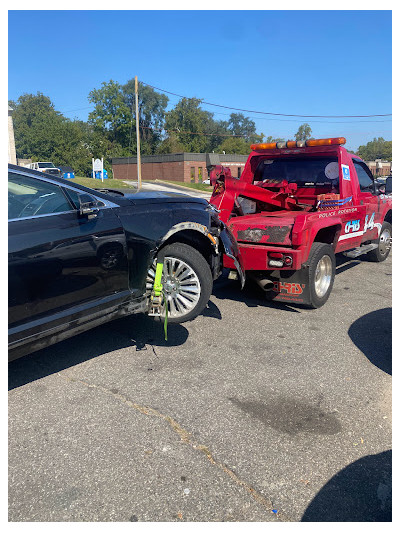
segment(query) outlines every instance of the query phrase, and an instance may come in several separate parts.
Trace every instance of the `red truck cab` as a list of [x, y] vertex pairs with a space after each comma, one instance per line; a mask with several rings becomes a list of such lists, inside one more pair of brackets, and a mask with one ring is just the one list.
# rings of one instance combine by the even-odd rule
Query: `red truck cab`
[[[209, 175], [214, 187], [210, 201], [220, 212], [219, 216], [230, 228], [238, 243], [247, 276], [257, 281], [271, 299], [301, 303], [316, 308], [326, 303], [332, 289], [336, 266], [335, 253], [345, 252], [351, 257], [367, 254], [371, 260], [382, 261], [389, 255], [391, 244], [391, 218], [392, 214], [391, 181], [387, 183], [387, 191], [380, 190], [367, 165], [357, 156], [348, 152], [342, 145], [347, 141], [343, 138], [330, 138], [253, 145], [240, 179], [233, 178], [227, 168], [216, 166]], [[233, 270], [234, 266], [227, 257], [223, 264]]]

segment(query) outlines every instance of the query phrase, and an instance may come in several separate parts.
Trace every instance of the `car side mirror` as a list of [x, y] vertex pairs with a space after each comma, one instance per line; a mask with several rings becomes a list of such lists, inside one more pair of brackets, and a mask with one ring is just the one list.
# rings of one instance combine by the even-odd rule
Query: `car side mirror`
[[83, 217], [87, 217], [88, 219], [92, 219], [96, 217], [98, 210], [96, 207], [96, 203], [93, 198], [89, 195], [85, 193], [81, 194], [78, 194], [79, 202], [79, 215]]
[[392, 177], [388, 177], [386, 180], [385, 189], [385, 193], [388, 194], [392, 194]]

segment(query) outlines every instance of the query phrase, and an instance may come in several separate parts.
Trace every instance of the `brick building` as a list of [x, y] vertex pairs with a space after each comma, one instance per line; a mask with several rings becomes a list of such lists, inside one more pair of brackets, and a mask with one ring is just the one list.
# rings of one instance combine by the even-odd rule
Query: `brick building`
[[383, 161], [379, 159], [378, 159], [374, 161], [366, 161], [366, 163], [374, 176], [386, 176], [390, 175], [392, 168], [392, 163], [387, 161]]
[[[157, 179], [171, 181], [196, 182], [200, 182], [208, 178], [207, 167], [207, 153], [176, 153], [174, 154], [162, 154], [158, 155], [142, 156], [141, 160], [142, 180], [155, 180]], [[136, 157], [131, 157], [127, 158], [112, 158], [112, 167], [114, 179], [130, 180], [137, 180], [137, 166]], [[229, 167], [234, 177], [240, 177], [242, 171], [247, 159], [247, 155], [227, 154], [209, 154], [209, 158], [217, 156], [219, 157], [220, 164]]]

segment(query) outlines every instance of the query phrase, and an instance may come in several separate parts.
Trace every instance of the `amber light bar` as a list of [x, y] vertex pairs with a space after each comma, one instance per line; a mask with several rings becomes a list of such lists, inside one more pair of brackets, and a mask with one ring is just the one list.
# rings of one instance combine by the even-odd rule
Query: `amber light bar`
[[343, 137], [336, 138], [314, 139], [303, 141], [291, 141], [270, 143], [252, 144], [250, 149], [255, 151], [262, 150], [289, 148], [297, 148], [319, 146], [342, 145], [346, 143], [346, 139]]

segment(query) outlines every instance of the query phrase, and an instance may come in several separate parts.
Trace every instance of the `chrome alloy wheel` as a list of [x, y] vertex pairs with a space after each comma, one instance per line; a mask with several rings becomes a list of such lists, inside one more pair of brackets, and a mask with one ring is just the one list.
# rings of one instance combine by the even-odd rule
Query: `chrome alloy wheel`
[[[164, 265], [162, 279], [163, 288], [168, 304], [168, 316], [172, 318], [180, 317], [186, 315], [194, 309], [200, 299], [201, 293], [200, 281], [196, 273], [187, 263], [180, 259], [168, 256], [164, 258]], [[153, 262], [152, 266], [150, 267], [146, 281], [146, 289], [148, 294], [151, 293], [154, 283], [156, 267], [156, 262]]]
[[384, 229], [379, 238], [379, 246], [378, 244], [379, 253], [383, 256], [384, 256], [390, 252], [392, 240], [390, 232], [388, 228]]
[[331, 283], [332, 273], [332, 260], [328, 255], [324, 255], [319, 261], [316, 268], [314, 282], [315, 292], [318, 298], [323, 298], [329, 288]]

